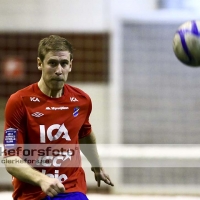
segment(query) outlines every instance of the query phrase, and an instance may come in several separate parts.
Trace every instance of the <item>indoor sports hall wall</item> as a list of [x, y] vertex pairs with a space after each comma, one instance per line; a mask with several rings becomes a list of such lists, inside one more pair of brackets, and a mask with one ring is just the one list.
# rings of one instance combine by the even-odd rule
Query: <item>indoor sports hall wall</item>
[[[200, 81], [200, 70], [186, 66], [179, 62], [172, 52], [172, 39], [179, 23], [164, 22], [137, 22], [124, 20], [122, 27], [122, 66], [123, 64], [121, 80], [122, 88], [122, 134], [121, 138], [124, 144], [147, 145], [170, 146], [191, 146], [200, 143], [200, 125], [199, 127], [200, 113], [199, 101], [200, 97], [199, 89]], [[140, 159], [124, 160], [122, 165], [127, 166], [135, 165], [133, 163], [143, 160], [143, 167], [123, 168], [123, 180], [126, 185], [131, 184], [148, 190], [151, 187], [161, 185], [166, 189], [169, 185], [174, 186], [174, 190], [178, 191], [181, 185], [186, 188], [193, 185], [194, 188], [200, 185], [200, 177], [199, 168], [194, 167], [195, 164], [187, 168], [187, 162], [194, 160], [189, 157], [185, 160], [180, 158], [179, 161], [175, 161], [173, 167], [169, 167], [173, 163], [173, 159], [163, 160], [162, 156], [157, 161], [152, 157], [152, 162], [145, 162], [142, 157]], [[154, 163], [156, 167], [151, 167], [153, 162], [159, 162], [160, 159], [160, 165]], [[181, 168], [177, 166], [182, 162]]]
[[[113, 39], [114, 57], [111, 61], [116, 64], [111, 66], [111, 72], [113, 72], [113, 83], [117, 89], [113, 93], [118, 101], [113, 104], [112, 112], [117, 112], [119, 117], [112, 115], [116, 122], [113, 126], [115, 130], [115, 140], [136, 148], [121, 148], [119, 155], [121, 161], [119, 166], [123, 166], [119, 172], [121, 179], [120, 185], [117, 192], [124, 191], [139, 194], [147, 193], [156, 194], [156, 193], [169, 194], [199, 194], [198, 190], [199, 186], [199, 167], [198, 163], [199, 155], [194, 155], [199, 151], [195, 148], [199, 146], [199, 119], [200, 119], [198, 107], [199, 97], [199, 68], [193, 68], [186, 66], [179, 62], [173, 53], [173, 37], [179, 25], [186, 20], [199, 19], [197, 11], [193, 10], [193, 15], [190, 11], [184, 10], [164, 10], [153, 12], [147, 12], [145, 17], [141, 12], [134, 15], [127, 14], [120, 18], [120, 22], [115, 26], [116, 34]], [[128, 152], [132, 151], [132, 158]], [[194, 152], [189, 152], [191, 148]]]
[[[94, 102], [93, 107], [94, 114], [91, 118], [94, 130], [97, 134], [98, 142], [103, 143], [107, 141], [105, 135], [100, 133], [108, 133], [108, 126], [106, 126], [108, 119], [107, 108], [107, 93], [109, 70], [108, 66], [109, 62], [108, 54], [109, 50], [109, 37], [108, 33], [60, 33], [56, 32], [40, 33], [12, 33], [0, 33], [0, 42], [1, 46], [0, 50], [1, 60], [0, 97], [1, 95], [1, 135], [1, 144], [3, 139], [3, 114], [6, 101], [12, 93], [30, 84], [38, 81], [40, 77], [40, 74], [37, 68], [36, 62], [37, 54], [37, 47], [40, 39], [49, 35], [50, 34], [59, 34], [59, 35], [67, 38], [73, 45], [75, 49], [74, 51], [73, 72], [69, 75], [68, 82], [70, 84], [81, 88], [89, 94]], [[2, 174], [0, 184], [5, 185], [6, 189], [11, 183], [11, 178], [3, 168], [0, 173]]]
[[[84, 0], [73, 1], [65, 0], [52, 1], [48, 0], [41, 1], [37, 0], [20, 0], [20, 4], [13, 4], [13, 0], [0, 1], [0, 60], [1, 64], [0, 93], [2, 99], [0, 108], [1, 134], [3, 133], [3, 111], [6, 100], [11, 93], [33, 82], [37, 81], [40, 75], [36, 66], [37, 46], [39, 39], [48, 34], [59, 34], [68, 38], [75, 47], [73, 69], [69, 77], [69, 83], [81, 88], [90, 94], [94, 106], [91, 119], [97, 138], [98, 143], [103, 144], [108, 143], [121, 145], [110, 152], [100, 148], [100, 154], [106, 164], [110, 161], [111, 165], [106, 165], [107, 169], [115, 184], [112, 193], [127, 193], [142, 194], [146, 193], [157, 194], [199, 194], [200, 176], [198, 165], [199, 155], [195, 154], [195, 144], [197, 148], [200, 141], [200, 131], [199, 122], [200, 118], [199, 101], [199, 70], [187, 67], [180, 63], [172, 53], [172, 38], [179, 24], [192, 17], [198, 17], [197, 13], [190, 7], [190, 11], [170, 11], [163, 8], [172, 5], [164, 3], [173, 1], [146, 0], [142, 1], [134, 0], [87, 0], [87, 6]], [[5, 171], [0, 170], [0, 188], [10, 184], [10, 178]], [[89, 187], [95, 187], [95, 182], [88, 166], [86, 170]], [[188, 144], [191, 144], [193, 154], [188, 154]], [[22, 71], [13, 71], [15, 65]], [[159, 6], [164, 10], [157, 10]]]
[[[110, 47], [112, 32], [113, 21], [115, 21], [117, 16], [124, 12], [131, 13], [140, 9], [146, 10], [155, 8], [155, 0], [148, 0], [148, 2], [143, 3], [136, 0], [115, 1], [99, 0], [87, 0], [87, 4], [84, 0], [73, 1], [67, 0], [60, 0], [56, 1], [52, 0], [32, 0], [28, 1], [24, 0], [15, 1], [11, 0], [4, 1], [0, 0], [0, 61], [1, 65], [0, 90], [1, 98], [0, 105], [0, 141], [2, 144], [3, 126], [3, 112], [6, 101], [10, 94], [27, 85], [38, 80], [39, 76], [36, 65], [37, 47], [39, 39], [44, 36], [50, 34], [60, 34], [67, 37], [74, 44], [75, 50], [74, 55], [73, 70], [69, 77], [70, 84], [77, 86], [88, 92], [93, 101], [93, 112], [91, 118], [92, 123], [99, 143], [106, 143], [113, 140], [110, 134], [110, 92], [109, 87], [110, 79], [110, 66], [112, 51]], [[11, 178], [3, 168], [0, 172], [0, 190], [11, 184]], [[96, 185], [92, 174], [88, 168], [86, 169], [89, 185]]]

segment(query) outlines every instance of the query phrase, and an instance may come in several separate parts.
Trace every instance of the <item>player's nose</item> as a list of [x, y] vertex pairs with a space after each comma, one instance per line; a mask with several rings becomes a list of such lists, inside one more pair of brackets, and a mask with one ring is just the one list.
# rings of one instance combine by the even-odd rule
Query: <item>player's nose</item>
[[58, 66], [56, 68], [55, 74], [57, 75], [61, 75], [62, 73], [62, 67], [59, 63]]

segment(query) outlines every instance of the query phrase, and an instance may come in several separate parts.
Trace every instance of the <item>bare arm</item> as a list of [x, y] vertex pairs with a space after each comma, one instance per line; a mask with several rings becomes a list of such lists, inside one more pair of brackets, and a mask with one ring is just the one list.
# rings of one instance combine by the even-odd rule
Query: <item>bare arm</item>
[[40, 186], [43, 192], [52, 197], [60, 193], [65, 191], [65, 189], [63, 185], [58, 179], [52, 178], [49, 177], [36, 170], [22, 160], [20, 157], [16, 156], [13, 156], [5, 158], [5, 163], [6, 169], [8, 172], [9, 173], [16, 178], [24, 182], [31, 183], [29, 184]]
[[96, 138], [93, 132], [92, 131], [90, 135], [83, 138], [79, 140], [80, 146], [82, 152], [86, 157], [90, 163], [92, 167], [102, 167], [101, 164], [101, 163], [98, 153], [96, 145]]
[[106, 174], [105, 173], [101, 163], [97, 149], [96, 142], [96, 138], [93, 132], [91, 132], [91, 134], [81, 139], [79, 139], [80, 147], [82, 152], [91, 164], [92, 168], [91, 168], [95, 175], [95, 179], [97, 182], [99, 187], [100, 187], [100, 183], [102, 179], [106, 184], [113, 186], [115, 185], [111, 182], [111, 181], [108, 175]]

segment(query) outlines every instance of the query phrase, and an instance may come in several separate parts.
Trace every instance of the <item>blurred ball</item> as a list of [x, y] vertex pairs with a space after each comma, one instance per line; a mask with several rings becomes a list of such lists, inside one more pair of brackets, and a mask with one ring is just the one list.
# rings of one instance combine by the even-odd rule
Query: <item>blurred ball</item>
[[191, 20], [193, 21], [188, 21], [182, 24], [178, 29], [174, 36], [173, 43], [173, 49], [175, 54], [178, 59], [178, 60], [187, 65], [193, 67], [200, 67], [200, 21], [196, 20]]

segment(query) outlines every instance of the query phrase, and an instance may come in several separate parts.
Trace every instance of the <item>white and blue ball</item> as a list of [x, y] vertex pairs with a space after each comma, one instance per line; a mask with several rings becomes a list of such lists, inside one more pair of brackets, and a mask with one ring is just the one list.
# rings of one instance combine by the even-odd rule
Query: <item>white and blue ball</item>
[[180, 26], [175, 34], [173, 41], [173, 49], [175, 54], [178, 59], [178, 60], [187, 65], [193, 67], [200, 67], [200, 21], [196, 20], [192, 20], [184, 23]]

